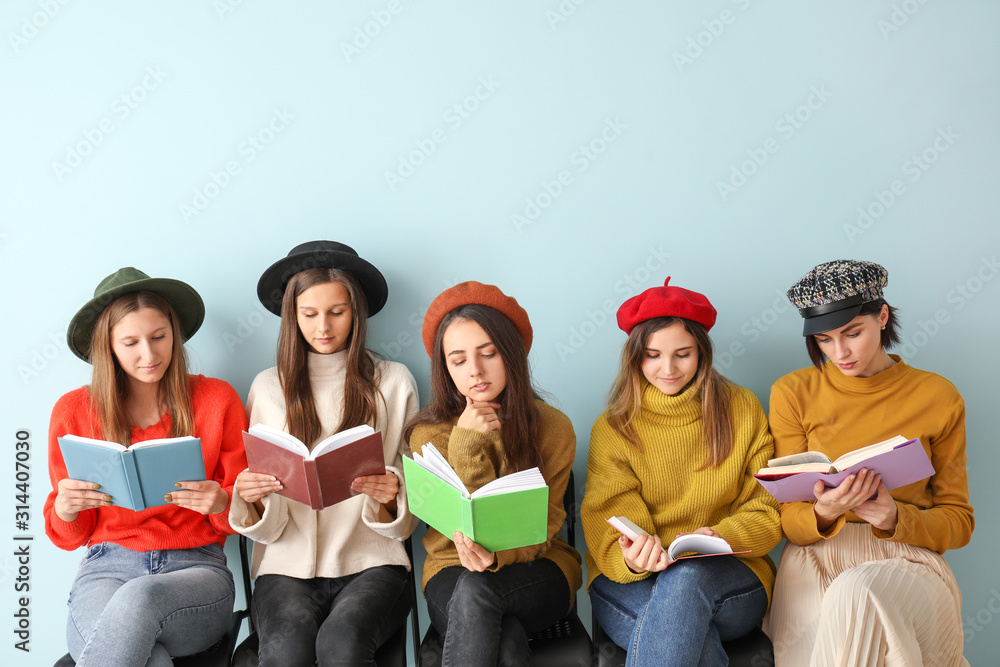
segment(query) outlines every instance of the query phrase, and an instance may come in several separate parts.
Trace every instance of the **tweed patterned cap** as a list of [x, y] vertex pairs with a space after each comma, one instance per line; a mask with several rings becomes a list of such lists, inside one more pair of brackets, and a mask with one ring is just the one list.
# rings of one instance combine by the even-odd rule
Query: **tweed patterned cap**
[[883, 267], [875, 263], [857, 260], [837, 260], [816, 266], [794, 284], [787, 292], [787, 297], [804, 319], [803, 337], [842, 327], [856, 317], [865, 303], [883, 299], [883, 289], [888, 281], [888, 273]]

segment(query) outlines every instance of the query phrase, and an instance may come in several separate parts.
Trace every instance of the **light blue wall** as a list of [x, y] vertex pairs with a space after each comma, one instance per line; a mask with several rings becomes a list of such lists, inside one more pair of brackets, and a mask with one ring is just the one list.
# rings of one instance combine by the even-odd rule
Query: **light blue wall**
[[[995, 213], [1000, 145], [1000, 6], [986, 0], [809, 3], [716, 0], [696, 3], [554, 0], [481, 3], [424, 1], [131, 3], [7, 0], [0, 9], [0, 189], [0, 270], [6, 285], [2, 372], [5, 500], [0, 500], [0, 663], [48, 666], [63, 649], [64, 603], [80, 553], [59, 552], [44, 538], [45, 442], [49, 410], [59, 395], [88, 381], [88, 369], [63, 343], [67, 322], [101, 278], [123, 264], [188, 281], [204, 295], [208, 310], [205, 326], [188, 347], [193, 370], [227, 379], [244, 395], [254, 374], [273, 362], [277, 318], [262, 314], [253, 290], [261, 270], [300, 241], [323, 237], [346, 241], [383, 270], [391, 288], [387, 308], [371, 322], [370, 347], [409, 365], [426, 396], [428, 364], [418, 337], [421, 313], [440, 289], [467, 278], [496, 283], [526, 306], [536, 328], [532, 359], [537, 379], [572, 419], [579, 436], [576, 472], [582, 489], [589, 429], [600, 410], [624, 337], [608, 315], [627, 297], [666, 278], [709, 295], [721, 314], [713, 333], [724, 371], [764, 400], [774, 379], [807, 363], [797, 316], [780, 295], [813, 264], [847, 256], [879, 261], [891, 272], [887, 295], [904, 317], [907, 361], [950, 378], [966, 398], [971, 492], [979, 520], [971, 545], [946, 555], [963, 589], [967, 655], [973, 664], [992, 664], [1000, 646], [995, 619], [1000, 609], [997, 454], [996, 391], [1000, 234]], [[31, 654], [14, 650], [12, 628], [17, 599], [14, 535], [31, 534]], [[33, 448], [29, 531], [16, 530], [13, 446], [17, 429], [29, 429]]]

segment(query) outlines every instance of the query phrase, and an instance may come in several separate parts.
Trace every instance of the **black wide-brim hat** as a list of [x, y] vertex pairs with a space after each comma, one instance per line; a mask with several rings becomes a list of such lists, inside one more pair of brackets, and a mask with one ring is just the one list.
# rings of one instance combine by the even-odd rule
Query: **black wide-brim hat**
[[83, 306], [71, 320], [67, 332], [67, 342], [70, 349], [76, 356], [87, 362], [91, 362], [91, 342], [97, 319], [107, 306], [118, 298], [127, 294], [144, 291], [156, 293], [168, 302], [179, 318], [179, 325], [184, 341], [190, 339], [204, 322], [205, 310], [202, 298], [190, 285], [178, 280], [162, 278], [152, 278], [143, 272], [132, 267], [124, 267], [102, 280], [94, 291], [94, 297]]
[[283, 297], [288, 281], [296, 274], [305, 270], [319, 268], [339, 269], [349, 273], [357, 278], [368, 302], [368, 315], [373, 316], [383, 308], [387, 299], [387, 285], [382, 273], [369, 262], [359, 257], [356, 251], [349, 246], [338, 242], [322, 240], [305, 242], [293, 248], [286, 257], [276, 262], [265, 270], [258, 282], [257, 289], [258, 298], [267, 310], [280, 316]]

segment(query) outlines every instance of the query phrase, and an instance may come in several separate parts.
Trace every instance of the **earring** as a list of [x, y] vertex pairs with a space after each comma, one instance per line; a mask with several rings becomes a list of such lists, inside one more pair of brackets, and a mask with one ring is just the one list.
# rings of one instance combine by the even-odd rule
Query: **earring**
[[884, 324], [881, 328], [882, 331], [884, 331], [886, 327], [885, 326]]

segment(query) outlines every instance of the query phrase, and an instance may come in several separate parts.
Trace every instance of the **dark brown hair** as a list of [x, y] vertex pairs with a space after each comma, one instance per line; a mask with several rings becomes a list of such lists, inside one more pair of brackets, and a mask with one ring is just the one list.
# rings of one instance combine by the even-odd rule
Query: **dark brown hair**
[[277, 369], [286, 405], [286, 419], [289, 432], [309, 446], [323, 435], [308, 372], [308, 344], [302, 336], [297, 319], [297, 298], [308, 289], [317, 285], [337, 282], [348, 292], [353, 318], [347, 346], [346, 370], [343, 417], [335, 432], [363, 424], [374, 426], [379, 402], [384, 400], [376, 381], [375, 355], [365, 346], [367, 321], [367, 301], [363, 291], [353, 275], [337, 269], [317, 268], [296, 273], [287, 283], [281, 306], [281, 325], [279, 334], [277, 356]]
[[[858, 314], [878, 317], [884, 305], [888, 307], [888, 317], [885, 327], [880, 333], [880, 341], [883, 349], [889, 349], [900, 342], [898, 309], [888, 305], [884, 298], [875, 301], [865, 302]], [[826, 357], [815, 340], [815, 335], [808, 335], [806, 339], [806, 347], [810, 360], [822, 373]]]
[[466, 407], [466, 400], [456, 387], [448, 371], [443, 346], [443, 336], [449, 325], [457, 321], [471, 321], [481, 326], [494, 345], [503, 363], [506, 376], [506, 387], [495, 400], [501, 405], [499, 412], [502, 425], [500, 433], [504, 448], [504, 470], [517, 471], [543, 465], [537, 447], [541, 416], [535, 401], [540, 397], [532, 384], [527, 358], [527, 348], [517, 329], [509, 319], [493, 308], [479, 304], [462, 305], [449, 312], [440, 322], [435, 337], [431, 362], [431, 382], [432, 398], [428, 405], [408, 423], [403, 436], [408, 440], [417, 426], [424, 424], [440, 424], [449, 422], [460, 415]]
[[643, 391], [648, 383], [642, 371], [642, 364], [650, 336], [658, 330], [680, 323], [695, 340], [698, 354], [698, 363], [690, 399], [700, 401], [703, 426], [707, 445], [706, 460], [700, 469], [719, 465], [729, 457], [733, 448], [733, 430], [729, 411], [731, 383], [713, 368], [713, 343], [703, 325], [688, 319], [677, 317], [659, 317], [641, 322], [633, 328], [621, 352], [618, 372], [608, 399], [607, 419], [612, 428], [635, 447], [642, 450], [634, 422], [641, 409]]
[[168, 318], [172, 333], [172, 356], [164, 375], [158, 384], [158, 401], [165, 405], [171, 419], [169, 437], [193, 435], [194, 423], [185, 353], [178, 315], [164, 298], [153, 292], [142, 291], [124, 295], [114, 300], [99, 314], [92, 334], [90, 348], [93, 371], [91, 387], [91, 402], [97, 414], [102, 433], [94, 436], [127, 446], [131, 445], [131, 426], [125, 412], [125, 403], [128, 393], [128, 378], [112, 349], [112, 331], [124, 316], [143, 308], [152, 308]]

